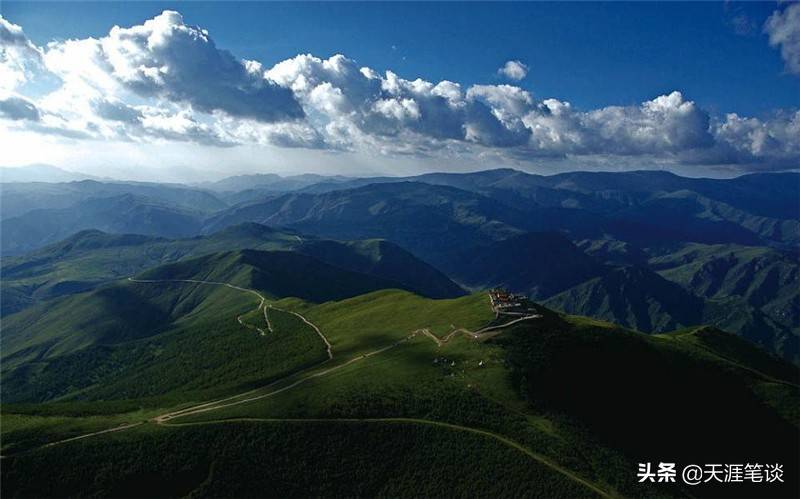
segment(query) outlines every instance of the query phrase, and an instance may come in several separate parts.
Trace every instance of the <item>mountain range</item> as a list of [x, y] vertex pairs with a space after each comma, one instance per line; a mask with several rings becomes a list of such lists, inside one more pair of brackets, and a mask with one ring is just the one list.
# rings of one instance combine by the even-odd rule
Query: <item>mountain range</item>
[[[658, 171], [615, 173], [578, 172], [543, 177], [508, 169], [461, 174], [432, 173], [413, 177], [348, 178], [313, 176], [280, 177], [273, 175], [243, 176], [194, 186], [90, 181], [59, 183], [2, 183], [3, 314], [7, 314], [48, 298], [81, 291], [153, 266], [220, 250], [261, 249], [298, 251], [330, 264], [394, 281], [398, 287], [433, 297], [457, 296], [461, 292], [502, 286], [566, 311], [610, 320], [651, 333], [707, 323], [735, 332], [790, 360], [798, 361], [800, 302], [798, 275], [800, 231], [800, 173], [752, 174], [730, 179], [692, 179]], [[52, 249], [69, 245], [71, 234], [97, 229], [108, 235], [137, 234], [151, 238], [134, 244], [83, 252], [78, 259]], [[18, 273], [54, 250], [60, 268], [85, 265], [71, 275], [43, 269]], [[92, 266], [105, 269], [99, 276], [84, 272]]]
[[[794, 175], [758, 176], [732, 181], [686, 179], [656, 172], [538, 177], [504, 169], [465, 175], [435, 174], [406, 179], [236, 179], [227, 184], [190, 186], [88, 181], [61, 183], [2, 183], [14, 213], [2, 219], [0, 362], [3, 473], [2, 496], [257, 496], [268, 490], [275, 495], [631, 497], [791, 497], [797, 489], [798, 429], [800, 287], [794, 223], [785, 205]], [[655, 456], [681, 463], [751, 462], [783, 464], [784, 482], [766, 485], [640, 483], [634, 470]], [[519, 294], [498, 306], [497, 286]], [[740, 198], [757, 184], [770, 195]], [[463, 462], [477, 479], [465, 481]]]

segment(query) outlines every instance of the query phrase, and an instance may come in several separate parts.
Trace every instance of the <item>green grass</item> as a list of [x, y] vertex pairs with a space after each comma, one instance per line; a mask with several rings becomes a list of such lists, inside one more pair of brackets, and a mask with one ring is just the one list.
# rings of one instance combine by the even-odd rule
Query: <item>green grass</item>
[[198, 496], [247, 497], [268, 495], [278, 497], [313, 496], [336, 497], [346, 496], [387, 497], [426, 496], [593, 497], [591, 490], [568, 479], [516, 449], [487, 436], [444, 427], [408, 422], [233, 422], [182, 428], [141, 427], [125, 432], [68, 444], [9, 459], [4, 462], [3, 497], [69, 495], [160, 497], [193, 495]]
[[[175, 419], [176, 423], [211, 421], [220, 419], [257, 418], [365, 418], [388, 417], [417, 418], [484, 429], [509, 438], [572, 470], [590, 476], [595, 472], [577, 449], [567, 445], [558, 428], [548, 419], [527, 409], [527, 405], [510, 383], [504, 352], [499, 346], [480, 342], [458, 335], [441, 347], [425, 335], [418, 335], [393, 349], [352, 363], [325, 376], [314, 378], [295, 388], [256, 401]], [[407, 336], [409, 332], [427, 326], [441, 337], [455, 326], [474, 330], [495, 319], [484, 293], [455, 300], [430, 302], [400, 291], [385, 291], [371, 296], [315, 306], [292, 300], [285, 300], [277, 305], [288, 307], [293, 306], [320, 327], [332, 344], [336, 362], [357, 356]], [[366, 320], [370, 317], [378, 318], [374, 323]]]
[[[290, 390], [256, 401], [175, 419], [172, 424], [250, 418], [416, 418], [483, 429], [505, 437], [607, 489], [629, 495], [675, 494], [678, 490], [641, 486], [635, 480], [636, 461], [654, 454], [691, 459], [722, 459], [748, 452], [766, 458], [766, 449], [787, 462], [796, 462], [796, 452], [789, 443], [797, 437], [797, 389], [790, 384], [775, 386], [771, 378], [752, 368], [734, 363], [721, 355], [734, 344], [745, 349], [738, 360], [747, 364], [760, 355], [755, 348], [724, 332], [701, 348], [686, 332], [650, 337], [597, 320], [545, 312], [543, 319], [523, 323], [483, 343], [459, 336], [441, 347], [422, 334], [389, 351], [356, 362]], [[372, 327], [354, 327], [366, 317], [352, 311], [359, 307], [383, 311], [380, 292], [376, 299], [356, 305], [358, 300], [313, 306], [287, 301], [282, 306], [297, 305], [331, 337], [336, 354], [338, 345], [353, 355], [363, 352], [359, 339], [371, 348], [379, 343]], [[406, 328], [420, 328], [429, 320], [439, 335], [449, 330], [449, 317], [414, 306], [419, 313], [397, 316]], [[728, 439], [725, 434], [745, 425], [753, 425], [752, 437]], [[772, 370], [794, 369], [775, 358], [767, 357]], [[477, 308], [485, 307], [480, 294], [469, 298]], [[398, 336], [379, 338], [385, 342]]]
[[0, 450], [4, 454], [12, 454], [39, 447], [48, 443], [110, 428], [125, 424], [129, 424], [144, 421], [158, 414], [160, 409], [139, 410], [107, 415], [91, 415], [71, 416], [67, 415], [49, 416], [22, 413], [8, 412], [15, 409], [4, 408], [4, 412], [0, 416]]
[[[55, 483], [101, 495], [114, 494], [116, 486], [165, 487], [178, 484], [174, 492], [208, 494], [227, 489], [247, 496], [252, 485], [291, 494], [405, 495], [415, 486], [429, 495], [487, 490], [486, 494], [574, 496], [585, 490], [580, 479], [611, 494], [639, 496], [682, 495], [686, 490], [636, 483], [636, 463], [665, 457], [683, 462], [725, 462], [735, 459], [782, 463], [790, 470], [797, 464], [798, 404], [796, 369], [723, 332], [703, 327], [652, 337], [597, 320], [540, 310], [542, 318], [523, 322], [482, 342], [458, 333], [441, 346], [417, 330], [427, 328], [440, 339], [456, 328], [475, 330], [496, 320], [484, 292], [451, 300], [429, 300], [401, 290], [384, 290], [348, 299], [318, 303], [292, 298], [277, 301], [269, 312], [275, 331], [264, 336], [235, 322], [239, 313], [248, 325], [265, 328], [257, 297], [226, 288], [194, 284], [130, 285], [154, 288], [164, 315], [173, 317], [169, 331], [116, 344], [107, 358], [97, 354], [102, 375], [79, 387], [87, 361], [59, 364], [67, 356], [59, 355], [46, 366], [62, 366], [49, 380], [71, 380], [64, 403], [3, 408], [3, 447], [14, 450], [30, 448], [41, 442], [157, 414], [253, 389], [256, 400], [171, 419], [166, 428], [150, 425], [39, 450], [13, 458], [6, 492], [45, 495]], [[464, 482], [464, 455], [471, 455], [470, 468], [508, 474], [514, 482], [500, 485], [469, 473], [469, 488], [447, 482], [457, 462]], [[42, 482], [31, 480], [67, 452], [78, 457], [81, 472], [62, 469]], [[333, 360], [317, 366], [327, 355], [314, 330], [289, 311], [299, 312], [319, 327], [332, 344]], [[254, 455], [262, 456], [262, 478], [254, 478], [248, 464]], [[522, 475], [502, 462], [512, 456], [534, 475]], [[161, 459], [141, 463], [148, 448]], [[102, 477], [87, 485], [80, 472]], [[291, 481], [297, 472], [307, 478], [300, 486]], [[103, 412], [116, 398], [123, 406]], [[90, 355], [93, 346], [70, 355]], [[94, 469], [98, 455], [106, 467]], [[364, 479], [368, 467], [376, 480]], [[698, 495], [719, 492], [705, 487]], [[784, 488], [797, 484], [791, 477]]]
[[430, 300], [401, 290], [384, 290], [341, 301], [315, 305], [295, 300], [277, 301], [275, 306], [297, 310], [322, 329], [332, 345], [337, 356], [348, 358], [392, 343], [421, 328], [429, 328], [434, 335], [443, 336], [455, 327], [476, 330], [493, 320], [494, 316], [490, 310], [487, 293], [478, 293], [460, 298], [444, 300]]
[[337, 267], [382, 278], [393, 283], [384, 287], [399, 287], [432, 297], [458, 296], [464, 293], [445, 276], [404, 250], [383, 240], [343, 241], [322, 240], [307, 236], [300, 238], [293, 233], [280, 231], [256, 224], [248, 223], [231, 227], [209, 236], [175, 240], [144, 236], [107, 234], [99, 231], [83, 231], [43, 249], [24, 256], [2, 258], [4, 275], [0, 288], [3, 316], [22, 310], [38, 302], [93, 289], [106, 283], [128, 277], [161, 265], [190, 260], [216, 253], [247, 249], [263, 251], [290, 251], [309, 256]]
[[237, 232], [233, 229], [210, 237], [172, 240], [142, 236], [106, 234], [98, 231], [84, 231], [51, 246], [25, 256], [2, 258], [4, 273], [2, 288], [4, 302], [8, 296], [21, 302], [8, 308], [7, 312], [12, 312], [26, 307], [35, 302], [74, 292], [65, 283], [82, 283], [92, 287], [134, 275], [153, 267], [178, 260], [217, 252], [243, 248], [266, 250], [284, 250], [293, 248], [298, 244], [295, 235], [261, 227], [259, 231], [248, 233], [243, 228]]

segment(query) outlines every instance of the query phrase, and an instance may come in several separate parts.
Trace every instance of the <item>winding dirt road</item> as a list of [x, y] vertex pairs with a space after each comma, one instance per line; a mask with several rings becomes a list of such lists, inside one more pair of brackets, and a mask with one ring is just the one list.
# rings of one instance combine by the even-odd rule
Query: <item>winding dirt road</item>
[[[263, 309], [265, 321], [269, 332], [274, 332], [268, 317], [265, 297], [255, 290], [238, 286], [223, 282], [188, 279], [170, 279], [154, 280], [136, 279], [128, 276], [127, 280], [136, 283], [183, 283], [188, 283], [225, 286], [232, 289], [253, 294], [258, 297], [260, 301], [256, 311]], [[267, 335], [264, 330], [256, 326], [245, 323], [242, 319], [242, 315], [238, 315], [236, 319], [239, 324], [249, 329], [255, 329], [263, 336]]]
[[[295, 315], [315, 331], [326, 346], [327, 359], [313, 366], [275, 381], [265, 386], [236, 395], [170, 412], [154, 417], [150, 421], [156, 424], [170, 426], [213, 424], [235, 421], [304, 422], [338, 422], [411, 423], [436, 426], [485, 436], [496, 440], [526, 455], [603, 497], [609, 498], [613, 496], [591, 482], [560, 466], [545, 456], [534, 452], [527, 448], [502, 435], [480, 429], [424, 419], [406, 418], [321, 419], [317, 418], [294, 419], [290, 418], [282, 419], [248, 418], [194, 422], [170, 422], [175, 418], [204, 413], [258, 400], [279, 394], [309, 381], [329, 374], [352, 364], [387, 351], [408, 341], [420, 334], [432, 340], [439, 346], [446, 344], [457, 334], [464, 334], [474, 339], [479, 339], [520, 322], [541, 317], [534, 314], [517, 318], [507, 323], [483, 328], [474, 332], [463, 328], [454, 329], [443, 338], [438, 337], [425, 328], [414, 331], [407, 336], [389, 345], [360, 355], [327, 369], [314, 371], [335, 358], [330, 342], [316, 325], [297, 312], [280, 309], [266, 303], [266, 299], [257, 291], [222, 282], [189, 279], [163, 280], [143, 280], [130, 277], [129, 281], [137, 283], [161, 283], [180, 282], [211, 285], [218, 285], [253, 294], [260, 299], [258, 310], [263, 309], [265, 321], [270, 332], [274, 332], [267, 313], [268, 308]], [[128, 430], [146, 423], [146, 421], [140, 421], [69, 438], [46, 444], [40, 448], [50, 447], [95, 436]], [[240, 315], [236, 320], [244, 326], [250, 326], [243, 322]], [[262, 393], [258, 393], [273, 387], [278, 388]], [[256, 327], [263, 336], [264, 331]]]
[[[376, 350], [359, 355], [344, 362], [324, 370], [312, 372], [335, 358], [330, 342], [316, 325], [297, 312], [277, 308], [267, 303], [265, 297], [255, 290], [238, 286], [225, 282], [190, 279], [167, 279], [151, 280], [128, 277], [129, 282], [148, 284], [171, 283], [186, 283], [223, 286], [257, 296], [260, 300], [257, 310], [262, 310], [269, 331], [274, 332], [267, 313], [269, 308], [282, 312], [293, 314], [314, 330], [326, 346], [327, 359], [303, 370], [272, 382], [264, 386], [246, 392], [155, 416], [151, 421], [157, 424], [163, 424], [175, 418], [208, 412], [258, 400], [273, 396], [296, 387], [313, 379], [324, 376], [357, 362], [392, 349], [410, 340], [420, 334], [432, 340], [440, 347], [448, 342], [457, 334], [464, 334], [474, 339], [478, 339], [522, 321], [540, 318], [535, 314], [523, 316], [506, 323], [487, 327], [474, 331], [461, 328], [454, 329], [443, 338], [436, 337], [428, 328], [417, 329], [407, 336], [391, 344]], [[140, 422], [108, 429], [50, 443], [45, 446], [51, 446], [101, 434], [125, 430], [141, 424]], [[260, 328], [246, 324], [239, 315], [236, 320], [245, 327], [257, 329], [262, 335], [267, 334]], [[495, 310], [498, 316], [504, 314]], [[264, 390], [270, 390], [263, 394]]]

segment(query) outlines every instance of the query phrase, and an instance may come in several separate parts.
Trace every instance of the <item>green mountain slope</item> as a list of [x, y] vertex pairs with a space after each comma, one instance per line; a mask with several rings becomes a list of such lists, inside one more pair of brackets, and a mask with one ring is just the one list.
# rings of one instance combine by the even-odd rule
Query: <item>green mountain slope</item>
[[[131, 371], [168, 369], [170, 353], [179, 343], [193, 355], [203, 355], [203, 351], [185, 336], [198, 328], [211, 328], [210, 335], [218, 335], [221, 331], [229, 335], [242, 328], [234, 319], [259, 304], [255, 295], [221, 286], [191, 283], [122, 281], [93, 291], [41, 304], [7, 318], [3, 323], [2, 350], [5, 401], [41, 400], [67, 396], [90, 397], [87, 393], [78, 393], [88, 389], [92, 398], [123, 398], [132, 389], [108, 388], [112, 379], [120, 378], [120, 386], [132, 384]], [[244, 250], [239, 252], [218, 253], [156, 268], [137, 276], [142, 280], [164, 280], [189, 279], [228, 283], [261, 292], [267, 298], [293, 296], [317, 302], [339, 299], [393, 286], [392, 282], [330, 266], [306, 256], [290, 252], [265, 252]], [[208, 338], [210, 351], [234, 346], [215, 345]], [[213, 363], [209, 354], [208, 362], [216, 369], [226, 369], [224, 364]], [[249, 320], [255, 323], [264, 322], [256, 312]], [[272, 367], [286, 363], [288, 359], [275, 359]], [[105, 374], [109, 376], [100, 387], [95, 386]]]
[[396, 245], [387, 241], [378, 239], [355, 241], [345, 241], [315, 240], [303, 240], [294, 250], [340, 268], [369, 274], [398, 283], [401, 287], [430, 298], [449, 298], [463, 295], [464, 291], [440, 271], [418, 259], [410, 253]]
[[720, 299], [733, 296], [741, 297], [750, 305], [762, 310], [773, 319], [791, 328], [800, 328], [800, 260], [796, 254], [784, 253], [769, 248], [728, 245], [718, 245], [708, 246], [692, 244], [685, 246], [678, 251], [650, 259], [650, 266], [664, 277], [705, 298]]
[[[17, 493], [34, 496], [83, 495], [152, 497], [156, 496], [257, 497], [264, 495], [287, 497], [313, 496], [324, 497], [401, 497], [423, 495], [428, 497], [463, 496], [523, 496], [531, 493], [531, 485], [541, 494], [549, 496], [592, 497], [585, 488], [569, 481], [519, 451], [483, 435], [411, 422], [375, 423], [355, 422], [326, 423], [278, 422], [267, 423], [245, 422], [175, 429], [137, 428], [130, 433], [76, 447], [55, 448], [46, 455], [36, 454], [13, 459], [5, 465], [2, 492], [10, 497]], [[87, 482], [76, 467], [52, 466], [65, 458], [97, 478]], [[469, 463], [470, 477], [465, 477], [464, 463]], [[103, 463], [112, 463], [112, 469], [102, 469]], [[171, 456], [168, 462], [154, 456]], [[48, 476], [44, 481], [33, 477]]]
[[606, 272], [606, 268], [573, 245], [568, 239], [557, 233], [529, 233], [480, 247], [473, 247], [465, 249], [444, 268], [459, 281], [475, 288], [505, 287], [514, 292], [519, 292], [534, 298], [548, 297]]
[[[70, 399], [98, 400], [130, 397], [142, 407], [164, 407], [165, 403], [200, 399], [217, 380], [217, 395], [254, 390], [131, 429], [42, 448], [7, 458], [4, 494], [41, 494], [59, 487], [107, 495], [126, 483], [145, 496], [169, 483], [180, 487], [179, 493], [219, 490], [247, 490], [246, 484], [270, 484], [277, 478], [244, 465], [254, 454], [286, 456], [286, 445], [316, 457], [296, 460], [279, 459], [268, 467], [280, 475], [337, 476], [319, 491], [403, 493], [408, 490], [440, 491], [447, 482], [437, 468], [416, 463], [461, 463], [467, 453], [477, 452], [470, 467], [477, 477], [458, 475], [470, 488], [500, 494], [562, 496], [714, 496], [752, 496], [755, 488], [705, 485], [687, 490], [668, 485], [636, 483], [636, 463], [665, 458], [682, 464], [744, 459], [783, 463], [787, 470], [798, 466], [798, 370], [730, 335], [707, 327], [663, 335], [646, 335], [595, 320], [561, 315], [532, 304], [538, 316], [475, 337], [469, 332], [510, 320], [495, 316], [484, 293], [451, 300], [428, 300], [400, 290], [385, 290], [321, 304], [288, 297], [273, 303], [278, 309], [296, 311], [321, 330], [331, 344], [332, 360], [318, 365], [320, 349], [302, 349], [295, 340], [316, 336], [287, 312], [273, 334], [261, 336], [244, 327], [228, 335], [215, 333], [223, 318], [235, 327], [234, 308], [220, 308], [226, 292], [240, 300], [246, 322], [256, 319], [245, 311], [257, 301], [223, 287], [186, 283], [161, 284], [127, 283], [130, 287], [158, 287], [159, 300], [184, 302], [196, 293], [209, 294], [177, 320], [187, 328], [119, 344], [117, 352], [158, 351], [167, 359], [136, 364], [136, 370], [96, 376], [95, 382], [58, 404], [3, 406], [4, 440], [9, 449], [31, 448], [45, 436], [80, 435], [78, 424], [89, 425], [91, 417]], [[248, 268], [259, 259], [239, 252], [236, 257], [220, 255], [206, 276], [258, 282], [258, 271]], [[276, 344], [255, 345], [283, 339], [300, 352], [318, 352], [316, 361], [282, 365], [283, 380], [265, 386], [278, 372], [267, 368], [279, 358], [273, 355]], [[103, 478], [87, 483], [71, 472], [40, 473], [66, 452], [84, 470], [106, 462]], [[236, 338], [249, 338], [251, 352], [232, 367], [214, 354]], [[186, 277], [202, 274], [197, 268], [211, 256], [154, 270], [148, 277]], [[785, 496], [797, 486], [796, 477], [786, 472], [785, 483], [758, 490], [761, 496]], [[495, 488], [496, 479], [481, 479], [500, 462], [512, 483]], [[369, 465], [389, 449], [400, 460], [388, 468]], [[141, 421], [142, 413], [102, 416], [116, 423]], [[374, 478], [355, 485], [366, 465]], [[200, 376], [197, 365], [222, 369]], [[731, 438], [732, 431], [747, 427], [747, 434]], [[322, 441], [327, 452], [315, 452]], [[275, 490], [295, 490], [287, 484]], [[67, 369], [58, 379], [69, 380]]]
[[573, 314], [589, 316], [614, 322], [646, 332], [663, 332], [683, 327], [702, 324], [712, 324], [727, 331], [731, 331], [792, 362], [800, 362], [800, 335], [794, 327], [778, 318], [796, 316], [794, 303], [797, 299], [791, 287], [779, 288], [772, 286], [773, 292], [778, 290], [787, 297], [783, 302], [777, 298], [769, 304], [781, 311], [782, 305], [792, 311], [773, 315], [752, 303], [744, 293], [740, 296], [730, 291], [708, 297], [696, 295], [690, 285], [682, 285], [666, 278], [684, 273], [687, 269], [681, 267], [675, 268], [675, 274], [664, 271], [661, 275], [644, 267], [621, 267], [602, 276], [585, 282], [546, 300], [547, 306]]
[[411, 290], [427, 297], [452, 297], [462, 295], [463, 291], [443, 274], [392, 243], [379, 240], [357, 241], [330, 241], [298, 234], [291, 231], [273, 229], [259, 224], [239, 224], [208, 236], [174, 240], [146, 236], [109, 234], [98, 231], [83, 231], [50, 246], [23, 256], [2, 258], [3, 280], [0, 284], [2, 315], [13, 313], [42, 300], [88, 290], [106, 282], [133, 275], [153, 266], [217, 252], [244, 249], [273, 250], [290, 250], [307, 255], [344, 269], [367, 274], [393, 281], [393, 286]]
[[[647, 462], [653, 454], [668, 456], [679, 463], [741, 461], [785, 462], [797, 467], [799, 451], [795, 445], [780, 443], [798, 439], [798, 370], [730, 335], [706, 327], [674, 334], [650, 336], [616, 330], [612, 327], [587, 326], [584, 319], [551, 317], [533, 330], [520, 328], [496, 339], [510, 352], [513, 382], [538, 410], [561, 414], [585, 429], [594, 441], [605, 447], [614, 448], [635, 461]], [[791, 495], [798, 485], [795, 477], [779, 489], [763, 490], [756, 484], [734, 490], [721, 484], [701, 487], [692, 491], [692, 495], [713, 496]], [[746, 435], [736, 433], [743, 426], [755, 428]], [[624, 466], [616, 474], [624, 474]]]
[[578, 285], [549, 299], [545, 302], [547, 306], [570, 313], [589, 316], [616, 322], [625, 326], [648, 332], [668, 331], [678, 328], [702, 323], [703, 315], [704, 301], [688, 292], [679, 286], [642, 267], [623, 267], [611, 271], [602, 276]]
[[396, 283], [366, 274], [353, 272], [329, 265], [313, 258], [295, 252], [279, 251], [240, 250], [240, 251], [217, 253], [160, 266], [137, 275], [138, 280], [201, 280], [227, 283], [264, 292], [267, 297], [296, 297], [315, 302], [337, 300], [381, 289], [393, 288]]
[[[289, 390], [266, 399], [176, 419], [175, 423], [187, 422], [211, 424], [241, 418], [418, 418], [480, 428], [503, 436], [543, 455], [612, 493], [639, 496], [682, 494], [688, 492], [636, 484], [635, 465], [657, 454], [684, 463], [740, 458], [797, 463], [798, 412], [797, 369], [726, 333], [704, 327], [668, 335], [650, 336], [585, 318], [559, 315], [539, 308], [540, 319], [525, 321], [502, 333], [477, 342], [461, 334], [440, 345], [420, 335], [400, 347], [350, 365], [332, 375], [311, 380], [300, 389]], [[335, 304], [312, 306], [294, 305], [324, 330], [331, 332], [334, 353], [344, 348], [347, 359], [373, 347], [358, 347], [351, 324], [363, 324], [368, 317], [384, 317], [382, 300], [358, 298]], [[701, 496], [719, 494], [748, 495], [756, 489], [715, 489], [710, 486], [691, 491]], [[755, 429], [747, 437], [731, 439], [729, 435], [743, 424]], [[783, 487], [760, 493], [782, 495], [797, 485], [795, 480]], [[430, 328], [440, 338], [447, 337], [451, 328]], [[420, 321], [409, 322], [406, 327], [418, 327]]]

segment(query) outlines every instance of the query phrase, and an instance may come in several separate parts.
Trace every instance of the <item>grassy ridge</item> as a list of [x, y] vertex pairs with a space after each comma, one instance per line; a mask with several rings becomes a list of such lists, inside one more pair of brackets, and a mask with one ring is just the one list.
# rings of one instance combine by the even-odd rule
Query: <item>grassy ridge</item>
[[421, 328], [428, 328], [434, 334], [441, 336], [458, 326], [472, 330], [480, 328], [494, 319], [486, 293], [478, 293], [460, 298], [445, 300], [429, 300], [401, 290], [383, 290], [345, 300], [317, 305], [294, 299], [276, 301], [276, 306], [300, 311], [312, 322], [320, 326], [331, 343], [336, 354], [345, 358], [370, 349], [384, 347]]
[[381, 278], [393, 283], [390, 287], [408, 289], [424, 296], [439, 298], [461, 296], [463, 291], [440, 272], [394, 244], [382, 240], [348, 241], [324, 240], [308, 236], [301, 237], [294, 232], [278, 230], [254, 223], [247, 223], [230, 227], [208, 236], [174, 240], [130, 234], [109, 234], [94, 230], [82, 231], [62, 241], [23, 256], [2, 258], [3, 278], [0, 288], [0, 313], [4, 316], [24, 309], [37, 302], [93, 289], [105, 283], [136, 274], [157, 266], [216, 253], [247, 249], [266, 251], [294, 251], [340, 268]]
[[[576, 484], [552, 466], [563, 468], [611, 493], [636, 496], [681, 495], [687, 492], [671, 487], [636, 483], [636, 463], [656, 459], [686, 462], [778, 462], [793, 470], [797, 464], [798, 418], [797, 369], [759, 351], [740, 339], [706, 327], [650, 337], [597, 320], [563, 315], [542, 309], [540, 318], [523, 322], [483, 342], [458, 333], [441, 345], [417, 330], [426, 329], [441, 340], [456, 328], [477, 329], [495, 319], [484, 293], [448, 300], [428, 300], [400, 290], [384, 290], [353, 298], [317, 304], [295, 298], [280, 299], [274, 306], [300, 312], [321, 329], [332, 345], [335, 359], [313, 373], [344, 366], [295, 387], [258, 400], [171, 420], [171, 424], [197, 423], [201, 426], [143, 427], [41, 450], [14, 459], [11, 489], [46, 493], [50, 478], [78, 488], [78, 480], [66, 469], [42, 482], [27, 480], [67, 450], [79, 456], [105, 455], [109, 468], [97, 471], [91, 463], [81, 467], [104, 477], [91, 485], [98, 494], [114, 493], [113, 483], [157, 487], [183, 483], [174, 493], [211, 493], [229, 488], [247, 496], [251, 484], [294, 493], [408, 494], [413, 485], [435, 496], [461, 490], [437, 473], [462, 459], [462, 452], [479, 452], [474, 468], [495, 471], [513, 446], [472, 446], [463, 433], [450, 440], [443, 428], [330, 420], [404, 418], [456, 425], [491, 433], [520, 445], [547, 469], [532, 478], [503, 467], [517, 482], [494, 488], [479, 472], [464, 482], [497, 494], [577, 495]], [[249, 324], [263, 326], [263, 317], [253, 302], [223, 312], [216, 301], [190, 299], [214, 286], [190, 284], [166, 284], [172, 305], [188, 304], [174, 331], [135, 341], [170, 340], [159, 349], [162, 361], [81, 391], [81, 399], [109, 400], [119, 393], [148, 407], [163, 407], [260, 386], [301, 366], [312, 352], [324, 359], [324, 346], [314, 331], [294, 314], [269, 309], [275, 332], [263, 336], [235, 322], [236, 312]], [[74, 419], [59, 419], [59, 412], [35, 414], [26, 406], [12, 415], [12, 432], [2, 435], [16, 450], [32, 445], [36, 431], [52, 435], [80, 431]], [[784, 495], [798, 483], [788, 474], [784, 485], [763, 489], [701, 487], [690, 492], [699, 495]], [[305, 477], [324, 476], [325, 485], [289, 484], [283, 479], [301, 471]], [[252, 455], [273, 456], [259, 479], [247, 467]], [[328, 422], [236, 423], [242, 418], [277, 419], [322, 419]], [[443, 462], [439, 468], [416, 469], [434, 452]], [[141, 449], [159, 449], [150, 454], [172, 458], [142, 463]], [[362, 466], [381, 478], [381, 488], [363, 477]], [[363, 437], [338, 439], [356, 426]], [[402, 458], [393, 475], [383, 463]], [[302, 464], [286, 457], [295, 451], [305, 456]], [[201, 451], [188, 457], [180, 449], [185, 446]], [[393, 344], [397, 346], [368, 357], [364, 355]], [[84, 428], [94, 427], [100, 419], [88, 419]], [[232, 331], [223, 333], [222, 319]], [[279, 458], [269, 449], [282, 448]], [[253, 346], [268, 345], [263, 353]], [[221, 477], [216, 470], [230, 470]]]
[[[741, 340], [725, 333], [697, 329], [657, 338], [627, 330], [606, 322], [545, 312], [543, 319], [522, 323], [482, 344], [459, 335], [441, 347], [421, 334], [393, 350], [352, 364], [325, 377], [314, 379], [300, 389], [287, 391], [259, 401], [177, 419], [176, 423], [241, 418], [359, 418], [404, 417], [439, 421], [484, 429], [503, 435], [610, 490], [627, 495], [681, 494], [680, 490], [647, 487], [635, 482], [636, 462], [658, 455], [678, 461], [724, 461], [732, 458], [797, 463], [796, 441], [798, 436], [796, 369], [762, 353]], [[353, 328], [348, 319], [359, 317], [342, 304], [332, 303], [303, 309], [335, 342], [349, 349], [361, 335], [370, 343], [370, 328]], [[449, 321], [439, 315], [425, 316], [425, 312], [397, 317], [413, 328], [426, 320], [441, 327]], [[783, 494], [797, 482], [758, 493]], [[729, 438], [743, 427], [751, 428], [750, 436]], [[373, 302], [380, 311], [380, 296], [359, 306], [368, 309]], [[703, 487], [701, 495], [718, 493], [713, 487]], [[481, 308], [481, 295], [474, 295], [475, 306]]]
[[[153, 416], [175, 405], [208, 400], [258, 387], [319, 362], [327, 358], [325, 346], [313, 330], [294, 315], [276, 310], [270, 310], [270, 318], [275, 332], [263, 336], [235, 321], [238, 314], [246, 313], [247, 318], [266, 331], [263, 316], [255, 307], [259, 301], [255, 296], [220, 286], [180, 283], [140, 284], [124, 282], [121, 286], [144, 295], [158, 296], [178, 318], [164, 327], [160, 333], [138, 339], [114, 338], [6, 371], [3, 380], [3, 450], [24, 448]], [[51, 401], [45, 404], [8, 404], [13, 401]], [[68, 329], [67, 323], [52, 324], [54, 330]]]

